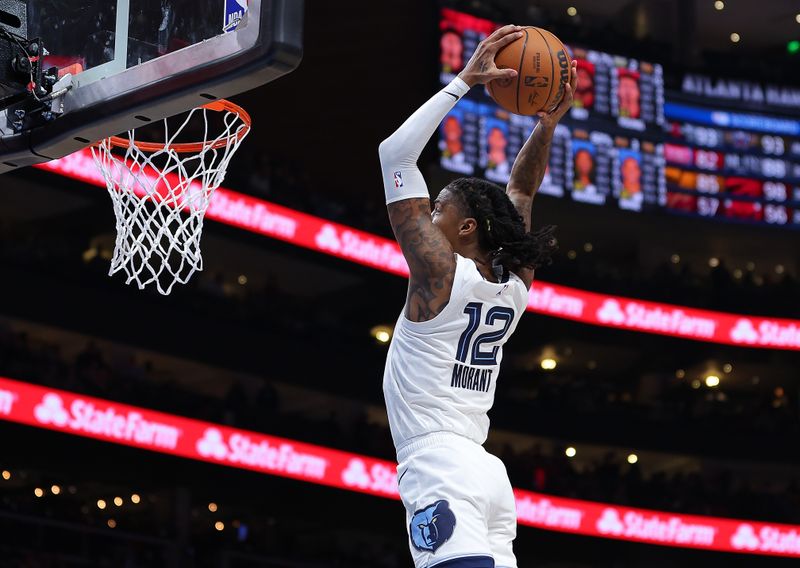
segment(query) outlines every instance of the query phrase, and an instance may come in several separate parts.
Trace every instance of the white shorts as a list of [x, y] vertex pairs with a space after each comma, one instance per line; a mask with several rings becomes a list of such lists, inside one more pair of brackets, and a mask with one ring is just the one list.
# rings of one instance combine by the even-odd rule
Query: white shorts
[[480, 445], [462, 436], [448, 433], [433, 433], [420, 438], [401, 448], [398, 453], [398, 482], [400, 495], [406, 510], [406, 526], [409, 536], [410, 548], [416, 568], [516, 568], [517, 564], [512, 549], [517, 527], [515, 499], [505, 466], [500, 459], [490, 454]]

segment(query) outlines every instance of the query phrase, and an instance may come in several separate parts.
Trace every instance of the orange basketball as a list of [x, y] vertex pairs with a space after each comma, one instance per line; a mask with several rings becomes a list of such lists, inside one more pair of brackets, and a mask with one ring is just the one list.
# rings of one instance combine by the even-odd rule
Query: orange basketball
[[510, 79], [496, 79], [487, 84], [488, 91], [492, 97], [501, 107], [510, 112], [522, 115], [534, 115], [541, 110], [548, 111], [555, 107], [562, 97], [566, 86], [570, 80], [571, 68], [569, 54], [560, 40], [554, 35], [546, 30], [535, 27], [526, 27], [523, 31], [524, 35], [499, 51], [494, 58], [498, 69], [511, 68], [518, 71], [517, 77]]

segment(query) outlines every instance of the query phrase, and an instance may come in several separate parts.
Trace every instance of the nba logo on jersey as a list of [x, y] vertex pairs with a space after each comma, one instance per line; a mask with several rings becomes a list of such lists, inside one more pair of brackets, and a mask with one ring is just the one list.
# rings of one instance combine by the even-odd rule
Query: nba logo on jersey
[[248, 7], [248, 0], [225, 0], [225, 9], [223, 31], [227, 33], [235, 30], [241, 21], [243, 19]]
[[396, 171], [393, 175], [394, 175], [394, 182], [395, 188], [399, 188], [403, 187], [403, 183], [402, 174], [400, 171]]

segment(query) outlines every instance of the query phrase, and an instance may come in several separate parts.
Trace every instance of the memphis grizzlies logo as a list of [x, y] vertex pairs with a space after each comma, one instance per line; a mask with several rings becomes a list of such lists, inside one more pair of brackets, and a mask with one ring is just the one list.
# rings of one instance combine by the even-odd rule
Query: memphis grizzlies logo
[[412, 543], [418, 550], [425, 552], [434, 552], [452, 536], [456, 523], [456, 519], [446, 500], [440, 500], [415, 512], [410, 523], [409, 531]]

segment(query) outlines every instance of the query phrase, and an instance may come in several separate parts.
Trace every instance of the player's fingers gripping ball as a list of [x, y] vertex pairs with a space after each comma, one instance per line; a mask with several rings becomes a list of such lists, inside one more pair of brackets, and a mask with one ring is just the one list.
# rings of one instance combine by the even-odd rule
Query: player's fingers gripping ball
[[499, 50], [495, 57], [495, 63], [499, 69], [517, 69], [517, 77], [496, 79], [487, 84], [488, 91], [492, 97], [501, 107], [510, 112], [522, 115], [534, 115], [542, 111], [549, 112], [558, 104], [571, 80], [571, 64], [570, 57], [563, 43], [554, 35], [546, 30], [535, 27], [524, 27], [522, 36]]

